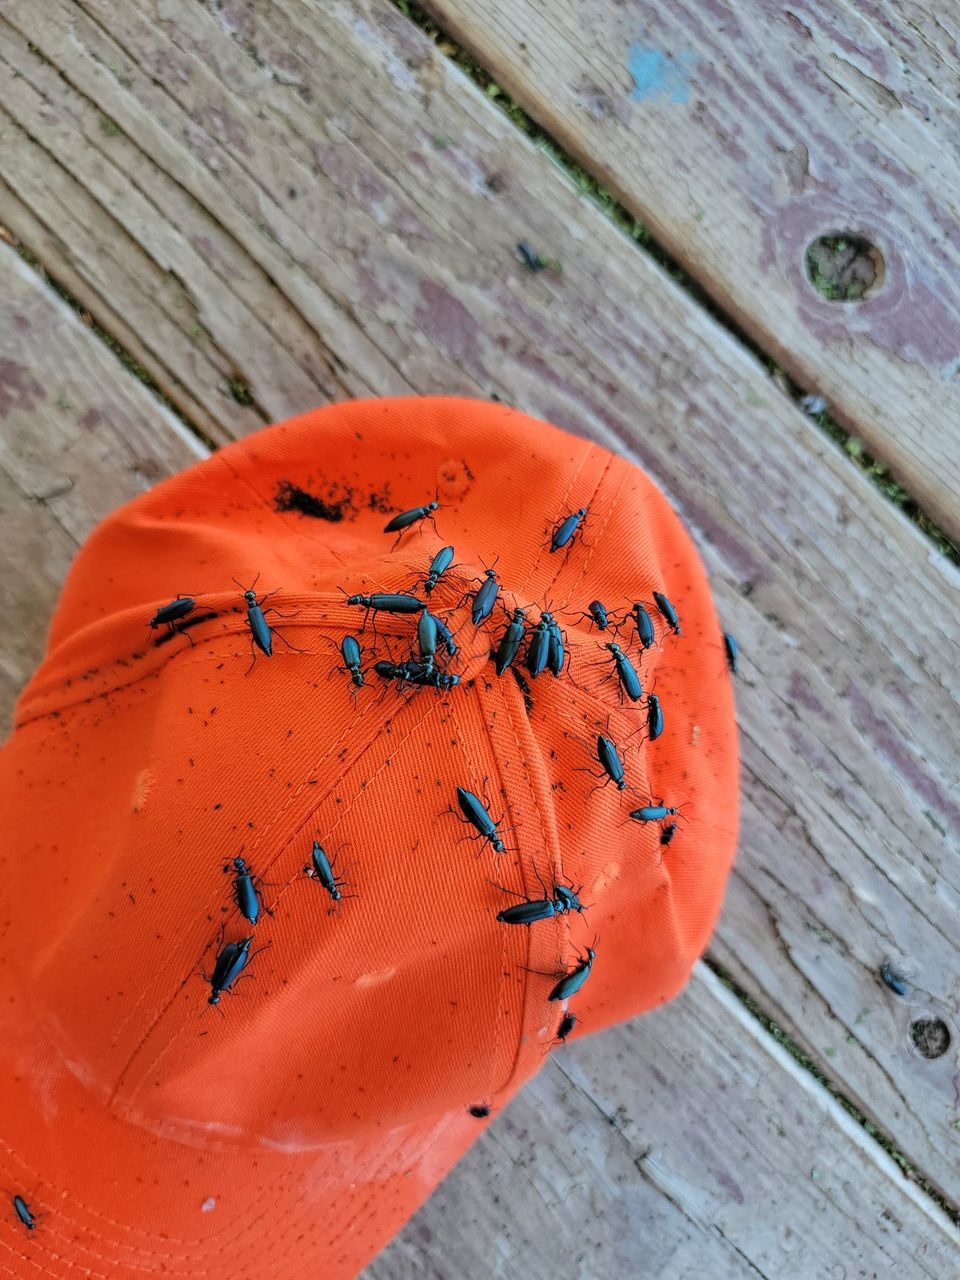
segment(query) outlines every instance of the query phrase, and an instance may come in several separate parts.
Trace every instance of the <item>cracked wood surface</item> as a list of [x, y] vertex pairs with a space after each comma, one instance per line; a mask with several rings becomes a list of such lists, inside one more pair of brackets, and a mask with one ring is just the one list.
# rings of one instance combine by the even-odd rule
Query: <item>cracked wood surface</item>
[[[739, 0], [733, 5], [710, 0], [550, 3], [538, 0], [427, 0], [425, 7], [529, 114], [644, 222], [668, 251], [754, 339], [808, 390], [826, 396], [836, 417], [888, 463], [922, 507], [956, 537], [960, 529], [960, 234], [960, 165], [953, 141], [960, 124], [955, 82], [960, 43], [958, 6], [870, 0]], [[882, 253], [881, 283], [860, 301], [827, 301], [808, 282], [804, 252], [814, 238], [845, 233], [862, 236]]]
[[[835, 1081], [947, 1195], [957, 1199], [956, 1048], [933, 1062], [919, 1058], [908, 1035], [911, 1017], [941, 1016], [956, 1038], [957, 770], [950, 729], [957, 684], [957, 640], [942, 620], [956, 614], [958, 576], [766, 380], [751, 358], [597, 214], [397, 12], [384, 4], [340, 4], [322, 16], [293, 3], [205, 12], [202, 7], [51, 5], [32, 31], [28, 5], [0, 3], [0, 57], [17, 70], [0, 97], [11, 121], [20, 111], [18, 164], [5, 165], [0, 214], [35, 249], [103, 324], [101, 302], [129, 318], [164, 393], [185, 387], [208, 407], [204, 431], [224, 439], [327, 398], [404, 390], [497, 394], [639, 459], [675, 500], [705, 554], [723, 614], [746, 651], [738, 700], [746, 770], [743, 847], [712, 953]], [[11, 689], [36, 662], [40, 604], [51, 605], [79, 510], [92, 519], [123, 498], [97, 472], [122, 453], [109, 425], [89, 431], [89, 454], [43, 444], [58, 419], [57, 393], [5, 418], [0, 459], [15, 492], [30, 492], [31, 455], [71, 488], [3, 516], [52, 568], [45, 588], [35, 562], [11, 555], [4, 586], [27, 616], [5, 673]], [[187, 461], [161, 454], [184, 430], [120, 369], [87, 386], [82, 412], [102, 408], [117, 384], [149, 405], [119, 429], [144, 464], [154, 439], [160, 474]], [[205, 328], [203, 363], [174, 320], [161, 325], [157, 284], [169, 269], [187, 294], [187, 317]], [[529, 276], [511, 254], [517, 238], [556, 246], [564, 272]], [[197, 218], [205, 225], [203, 260], [237, 265], [202, 277], [186, 267]], [[903, 1002], [876, 981], [876, 968], [889, 955], [911, 980]], [[237, 405], [222, 379], [241, 370], [253, 403]], [[652, 1079], [641, 1071], [624, 1081], [634, 1095], [652, 1098]], [[602, 1168], [606, 1126], [600, 1121], [589, 1137]], [[602, 1062], [606, 1037], [576, 1050]], [[583, 1225], [570, 1220], [564, 1243], [572, 1251]], [[561, 1230], [548, 1214], [532, 1238]], [[46, 367], [24, 347], [26, 371]], [[599, 1263], [617, 1275], [614, 1252]], [[29, 37], [53, 68], [25, 47]], [[262, 176], [276, 174], [272, 199]]]

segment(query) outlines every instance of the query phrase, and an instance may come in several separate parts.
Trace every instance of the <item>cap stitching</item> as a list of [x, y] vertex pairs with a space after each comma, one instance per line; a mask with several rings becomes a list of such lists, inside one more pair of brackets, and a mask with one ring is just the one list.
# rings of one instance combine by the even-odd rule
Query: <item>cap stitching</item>
[[[141, 1228], [115, 1219], [93, 1207], [48, 1179], [38, 1170], [34, 1169], [6, 1140], [0, 1137], [0, 1145], [17, 1164], [52, 1191], [59, 1191], [65, 1196], [70, 1196], [71, 1203], [80, 1208], [85, 1215], [90, 1215], [128, 1235], [143, 1237], [147, 1243], [143, 1246], [130, 1244], [129, 1248], [148, 1248], [152, 1253], [156, 1251], [156, 1236]], [[64, 1215], [64, 1220], [75, 1226], [81, 1226], [88, 1230], [94, 1238], [112, 1244], [120, 1242], [101, 1233], [88, 1223], [74, 1216]], [[223, 1232], [219, 1232], [207, 1240], [201, 1237], [163, 1237], [169, 1241], [192, 1245], [215, 1244]], [[168, 1253], [161, 1251], [160, 1256], [190, 1261], [193, 1255]], [[89, 1248], [91, 1254], [102, 1261], [111, 1262], [116, 1260]], [[222, 1231], [229, 1231], [229, 1226], [225, 1225]]]
[[[117, 1237], [113, 1238], [99, 1232], [85, 1220], [74, 1217], [65, 1217], [65, 1221], [85, 1230], [97, 1241], [108, 1246], [120, 1245], [132, 1250], [148, 1250], [154, 1258], [191, 1263], [193, 1254], [172, 1253], [151, 1243], [157, 1237], [150, 1237], [148, 1233], [100, 1214], [84, 1206], [87, 1212], [93, 1212], [109, 1224], [118, 1228]], [[72, 1270], [79, 1270], [94, 1280], [109, 1280], [108, 1273], [96, 1271], [81, 1262], [73, 1261], [58, 1253], [51, 1254], [47, 1254]], [[78, 1244], [92, 1258], [99, 1262], [114, 1266], [118, 1263], [116, 1257], [103, 1253], [87, 1244], [71, 1239], [67, 1242], [74, 1246]], [[158, 1267], [149, 1267], [134, 1259], [127, 1259], [122, 1264], [128, 1268], [133, 1268], [146, 1274], [158, 1274]], [[128, 1244], [121, 1237], [125, 1235], [143, 1235], [149, 1241], [145, 1246]], [[55, 1277], [62, 1274], [30, 1258], [34, 1266], [44, 1274]], [[195, 1274], [210, 1275], [209, 1267], [198, 1271], [192, 1267], [189, 1271], [185, 1270], [174, 1273], [185, 1276]], [[216, 1243], [213, 1239], [206, 1241], [199, 1238], [192, 1238], [182, 1243], [205, 1245]], [[25, 1255], [15, 1253], [1, 1238], [0, 1242], [13, 1255], [25, 1260]], [[67, 1239], [62, 1232], [58, 1232], [62, 1239]]]
[[[577, 576], [571, 584], [561, 606], [567, 606], [574, 593], [587, 576], [587, 571], [599, 543], [617, 508], [617, 504], [629, 478], [629, 471], [623, 467], [618, 485], [607, 506], [605, 515], [596, 535], [596, 540], [587, 546], [587, 554], [583, 560]], [[594, 500], [617, 460], [612, 455], [597, 482], [594, 494]], [[558, 579], [563, 566], [561, 564], [554, 582]]]
[[[15, 729], [21, 729], [32, 723], [60, 715], [65, 711], [92, 704], [120, 691], [131, 689], [151, 678], [158, 678], [169, 664], [179, 659], [181, 668], [203, 665], [209, 658], [192, 656], [190, 661], [185, 660], [188, 654], [193, 655], [193, 649], [175, 650], [163, 656], [163, 660], [155, 666], [86, 696], [60, 702], [51, 710], [37, 712], [16, 722]], [[247, 622], [241, 620], [235, 628], [222, 627], [216, 635], [209, 638], [208, 645], [227, 637], [242, 635]], [[319, 630], [324, 623], [314, 624]], [[210, 653], [209, 647], [205, 652]]]
[[[190, 1269], [172, 1273], [181, 1276], [211, 1274], [211, 1268], [206, 1267], [198, 1271], [193, 1264], [198, 1255], [195, 1249], [190, 1253], [175, 1253], [158, 1245], [158, 1237], [143, 1229], [112, 1218], [75, 1198], [71, 1198], [84, 1212], [116, 1228], [116, 1236], [112, 1237], [98, 1230], [85, 1219], [63, 1214], [65, 1222], [84, 1229], [96, 1240], [108, 1246], [123, 1245], [126, 1249], [148, 1252], [153, 1258], [190, 1263]], [[232, 1224], [225, 1224], [221, 1231], [209, 1237], [164, 1237], [169, 1243], [172, 1239], [181, 1244], [200, 1247], [204, 1253], [220, 1249], [224, 1232], [230, 1232], [233, 1245], [252, 1234], [262, 1220], [271, 1215], [266, 1208], [257, 1218], [251, 1219], [245, 1216], [241, 1234], [237, 1236]], [[72, 1269], [78, 1269], [97, 1280], [108, 1280], [106, 1273], [96, 1272], [82, 1263], [74, 1262], [56, 1253], [56, 1258]], [[371, 1194], [374, 1180], [390, 1163], [394, 1153], [387, 1144], [382, 1161], [370, 1170]], [[99, 1262], [115, 1265], [117, 1260], [114, 1256], [100, 1252], [86, 1243], [81, 1248]], [[301, 1178], [301, 1192], [287, 1209], [288, 1217], [307, 1199], [308, 1191], [302, 1180], [310, 1170], [305, 1169]], [[31, 1174], [41, 1178], [39, 1173], [19, 1157], [1, 1137], [0, 1143], [13, 1158]], [[158, 1269], [128, 1258], [122, 1265], [155, 1275]], [[144, 1243], [132, 1243], [123, 1237], [143, 1237]], [[53, 1276], [59, 1274], [44, 1267], [39, 1267], [45, 1274]], [[355, 1215], [347, 1229], [355, 1229], [358, 1220]], [[364, 1212], [371, 1202], [369, 1197], [363, 1206]], [[52, 1191], [57, 1184], [47, 1182]], [[1, 1238], [0, 1243], [13, 1252]], [[223, 1266], [233, 1266], [229, 1260]]]
[[[304, 826], [342, 782], [360, 763], [363, 758], [379, 740], [385, 731], [386, 725], [382, 723], [359, 753], [344, 766], [340, 774], [321, 798], [316, 801], [309, 816], [303, 820]], [[360, 790], [339, 810], [335, 821], [331, 824], [330, 833], [337, 831], [359, 800], [369, 789], [375, 779], [389, 767], [385, 761], [371, 776], [366, 786]], [[429, 706], [420, 719], [401, 738], [397, 744], [397, 750], [403, 747], [410, 738], [421, 729], [426, 722], [443, 703], [438, 698], [433, 706]], [[279, 902], [288, 888], [296, 882], [297, 876], [291, 875], [274, 901]], [[282, 851], [267, 865], [268, 869], [274, 867], [282, 855]], [[266, 825], [278, 821], [283, 809]], [[330, 751], [327, 758], [338, 753]], [[305, 791], [305, 786], [301, 785], [300, 791]]]
[[[488, 1077], [493, 1084], [504, 1020], [506, 1004], [503, 998], [503, 982], [497, 984], [500, 995], [497, 1005], [497, 1018], [493, 1036], [493, 1049], [491, 1073]], [[506, 800], [507, 789], [492, 742], [480, 695], [478, 691], [477, 700], [479, 713], [491, 750], [491, 754], [501, 786], [501, 791]], [[462, 754], [471, 773], [476, 771], [476, 764], [471, 769], [471, 759], [465, 740], [462, 724], [454, 704], [452, 718], [456, 726]], [[503, 936], [500, 943], [500, 969], [502, 973], [507, 961], [507, 938]], [[512, 807], [507, 799], [507, 810], [512, 816]]]
[[[597, 451], [597, 447], [591, 442], [585, 442], [586, 446], [578, 466], [571, 477], [566, 489], [559, 501], [564, 506], [568, 504], [569, 496], [592, 454]], [[522, 583], [520, 590], [523, 594], [527, 592], [531, 580], [535, 575], [546, 553], [544, 544], [541, 544], [537, 557], [528, 571]]]
[[[29, 1261], [36, 1271], [43, 1275], [52, 1277], [56, 1280], [58, 1273], [33, 1258], [27, 1259], [25, 1255], [21, 1252], [14, 1253], [13, 1247], [0, 1238], [0, 1243], [12, 1257], [16, 1258], [20, 1262]], [[105, 1272], [96, 1272], [82, 1266], [83, 1273], [93, 1280], [110, 1280]], [[23, 1272], [10, 1270], [5, 1264], [1, 1263], [4, 1274], [11, 1276], [15, 1280], [22, 1280]], [[56, 1253], [55, 1257], [72, 1269], [83, 1265], [74, 1263]], [[94, 1253], [94, 1257], [102, 1261], [101, 1255]]]
[[[37, 712], [17, 721], [13, 728], [18, 730], [38, 721], [57, 717], [65, 712], [100, 701], [114, 693], [133, 689], [150, 679], [158, 678], [170, 663], [177, 661], [182, 670], [205, 664], [213, 652], [213, 645], [226, 638], [248, 634], [246, 620], [242, 619], [234, 626], [225, 626], [207, 638], [204, 652], [197, 656], [189, 646], [162, 656], [164, 660], [157, 665], [111, 685], [107, 688], [75, 699], [62, 701], [50, 710]], [[304, 629], [325, 632], [339, 626], [339, 622], [324, 614], [314, 621], [303, 621], [297, 624]], [[398, 625], [387, 622], [380, 631], [381, 635], [401, 638], [406, 634]], [[331, 602], [336, 605], [340, 603], [330, 592], [313, 592], [314, 597], [331, 594]], [[220, 659], [242, 656], [235, 653], [227, 654], [216, 653]], [[320, 651], [309, 650], [305, 656], [320, 656]], [[302, 597], [305, 593], [290, 593], [293, 598]], [[449, 606], [437, 612], [449, 612], [455, 606]]]
[[[518, 718], [520, 693], [519, 688], [512, 702], [501, 692], [501, 704], [505, 709], [527, 785], [527, 789], [539, 821], [542, 847], [551, 849], [551, 861], [554, 871], [558, 864], [562, 865], [562, 855], [558, 839], [552, 839], [538, 792], [531, 775], [530, 765], [518, 729], [520, 722]], [[523, 983], [521, 1018], [521, 1035], [516, 1045], [513, 1063], [503, 1088], [507, 1089], [516, 1074], [520, 1060], [523, 1040], [522, 1031], [532, 1000], [529, 977]], [[556, 917], [558, 929], [554, 932], [557, 939], [557, 952], [562, 963], [563, 947], [558, 932], [570, 930]], [[532, 939], [532, 931], [528, 927], [526, 957], [529, 961]], [[524, 890], [527, 886], [527, 879], [521, 859]]]

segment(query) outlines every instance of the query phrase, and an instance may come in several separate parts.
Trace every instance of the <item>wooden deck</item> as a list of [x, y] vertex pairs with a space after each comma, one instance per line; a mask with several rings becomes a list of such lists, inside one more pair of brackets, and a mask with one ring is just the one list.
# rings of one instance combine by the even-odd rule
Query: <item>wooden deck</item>
[[[960, 24], [908, 3], [636, 3], [442, 0], [430, 12], [569, 154], [608, 185], [691, 277], [688, 288], [620, 230], [397, 5], [381, 0], [0, 0], [0, 614], [5, 620], [0, 685], [4, 716], [41, 655], [47, 623], [70, 558], [95, 522], [122, 501], [224, 442], [323, 401], [406, 391], [496, 396], [636, 458], [670, 494], [705, 555], [722, 616], [740, 641], [744, 812], [741, 848], [717, 934], [687, 991], [665, 1010], [561, 1049], [366, 1274], [373, 1280], [492, 1277], [800, 1280], [960, 1276], [960, 794], [958, 730], [960, 571], [785, 394], [745, 338], [830, 406], [949, 535], [960, 528], [960, 316], [956, 70]], [[827, 300], [808, 282], [804, 251], [814, 237], [846, 234], [870, 242], [873, 283], [860, 300]], [[532, 274], [513, 253], [520, 239], [559, 265]], [[885, 959], [908, 979], [904, 998], [879, 981]]]

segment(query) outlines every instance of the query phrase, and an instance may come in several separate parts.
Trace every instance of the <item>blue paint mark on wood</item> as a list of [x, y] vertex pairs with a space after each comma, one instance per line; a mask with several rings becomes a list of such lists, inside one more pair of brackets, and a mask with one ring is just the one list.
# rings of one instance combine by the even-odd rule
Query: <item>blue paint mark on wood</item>
[[628, 68], [636, 86], [631, 95], [632, 99], [642, 101], [658, 94], [666, 95], [672, 103], [682, 104], [688, 102], [690, 97], [688, 68], [694, 59], [694, 54], [687, 52], [674, 54], [635, 42], [628, 50]]

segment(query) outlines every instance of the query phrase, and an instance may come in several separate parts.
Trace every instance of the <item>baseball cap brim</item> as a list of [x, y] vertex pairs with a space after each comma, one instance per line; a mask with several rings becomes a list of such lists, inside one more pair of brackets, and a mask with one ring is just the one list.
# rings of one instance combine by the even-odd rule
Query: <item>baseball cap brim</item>
[[[202, 1150], [122, 1121], [75, 1076], [44, 1028], [33, 1021], [0, 974], [0, 1117], [0, 1184], [9, 1206], [0, 1233], [0, 1275], [141, 1280], [147, 1275], [195, 1277], [200, 1274], [257, 1280], [355, 1276], [430, 1194], [487, 1123], [463, 1109], [429, 1125], [407, 1125], [354, 1140], [337, 1140], [309, 1153], [265, 1146], [253, 1154], [207, 1134]], [[9, 1208], [13, 1193], [21, 1195], [37, 1219], [36, 1231], [27, 1231]]]

